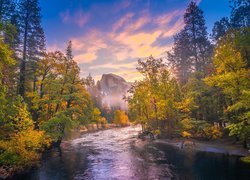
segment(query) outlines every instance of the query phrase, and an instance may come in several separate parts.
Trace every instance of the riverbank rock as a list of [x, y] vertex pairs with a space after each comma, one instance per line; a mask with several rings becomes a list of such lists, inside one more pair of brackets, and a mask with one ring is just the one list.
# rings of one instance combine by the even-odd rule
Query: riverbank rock
[[186, 140], [187, 141], [183, 141], [181, 144], [181, 148], [183, 149], [184, 148], [189, 148], [187, 149], [194, 148], [195, 148], [196, 145], [194, 141]]

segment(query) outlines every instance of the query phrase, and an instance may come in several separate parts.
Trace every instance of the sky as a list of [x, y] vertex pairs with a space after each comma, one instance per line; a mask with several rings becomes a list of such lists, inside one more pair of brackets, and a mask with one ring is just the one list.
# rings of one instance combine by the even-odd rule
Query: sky
[[[96, 80], [100, 79], [102, 74], [113, 73], [121, 76], [131, 82], [140, 78], [140, 76], [136, 70], [137, 60], [152, 55], [157, 58], [166, 56], [165, 52], [171, 49], [173, 42], [173, 35], [179, 32], [183, 27], [183, 15], [190, 0], [40, 0], [41, 11], [42, 15], [42, 25], [44, 29], [46, 37], [47, 51], [53, 51], [58, 50], [65, 51], [68, 41], [72, 40], [74, 58], [77, 62], [81, 70], [81, 77], [85, 77], [90, 73]], [[226, 16], [229, 16], [230, 10], [228, 0], [196, 0], [200, 7], [204, 12], [208, 32], [211, 33], [214, 22]]]

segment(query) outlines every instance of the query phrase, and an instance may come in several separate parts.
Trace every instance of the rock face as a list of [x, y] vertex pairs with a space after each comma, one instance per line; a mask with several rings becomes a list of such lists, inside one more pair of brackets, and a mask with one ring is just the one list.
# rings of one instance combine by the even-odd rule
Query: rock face
[[97, 82], [97, 88], [101, 94], [102, 100], [103, 105], [105, 105], [109, 107], [119, 107], [122, 109], [127, 109], [127, 103], [123, 100], [123, 96], [126, 95], [128, 89], [130, 88], [131, 84], [125, 81], [125, 79], [117, 75], [113, 74], [103, 74], [101, 80]]

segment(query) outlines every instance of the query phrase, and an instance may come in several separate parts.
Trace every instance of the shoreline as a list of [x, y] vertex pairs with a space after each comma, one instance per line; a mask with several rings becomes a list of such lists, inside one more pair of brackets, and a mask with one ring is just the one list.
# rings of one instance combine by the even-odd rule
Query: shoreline
[[204, 141], [192, 139], [177, 138], [171, 139], [165, 138], [163, 139], [159, 139], [155, 140], [155, 143], [159, 143], [171, 145], [176, 147], [182, 150], [189, 150], [205, 152], [216, 153], [229, 155], [242, 156], [247, 157], [245, 156], [250, 156], [250, 152], [242, 147], [238, 145], [230, 143], [231, 142], [225, 142], [225, 139], [218, 140], [214, 141]]
[[[230, 140], [224, 138], [224, 139], [215, 140], [211, 141], [205, 141], [193, 139], [179, 138], [159, 138], [161, 139], [156, 139], [150, 142], [164, 144], [176, 147], [177, 148], [184, 151], [203, 152], [214, 153], [219, 154], [223, 154], [231, 156], [235, 156], [248, 157], [250, 156], [250, 152], [246, 149], [243, 148], [242, 145], [237, 144], [233, 144]], [[16, 171], [13, 166], [13, 168], [11, 167], [4, 166], [0, 167], [0, 175], [1, 173], [0, 179], [5, 179], [14, 178], [17, 176], [24, 174], [37, 167], [34, 166], [24, 170], [25, 171]], [[114, 125], [103, 128], [93, 129], [82, 132], [79, 131], [79, 137], [86, 134], [90, 133], [94, 133], [99, 131], [103, 131], [111, 129], [127, 127], [128, 126], [112, 126]], [[78, 137], [74, 137], [74, 138], [67, 140], [66, 139], [62, 140], [59, 146], [57, 147], [62, 148], [68, 145], [69, 141], [78, 138]], [[146, 144], [147, 142], [149, 140], [146, 140]], [[6, 171], [11, 170], [8, 172]], [[140, 141], [143, 142], [143, 140]], [[56, 147], [51, 147], [54, 148]]]

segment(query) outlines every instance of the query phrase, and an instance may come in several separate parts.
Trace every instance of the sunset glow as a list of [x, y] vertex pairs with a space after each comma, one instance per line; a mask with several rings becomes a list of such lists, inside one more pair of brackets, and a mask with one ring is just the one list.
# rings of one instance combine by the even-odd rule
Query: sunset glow
[[[103, 73], [109, 73], [122, 74], [125, 79], [129, 81], [135, 80], [135, 69], [138, 58], [144, 58], [152, 55], [155, 57], [164, 57], [166, 51], [171, 49], [173, 42], [173, 35], [177, 33], [183, 26], [183, 15], [186, 7], [189, 1], [179, 0], [161, 0], [157, 1], [147, 0], [135, 0], [137, 1], [127, 0], [116, 1], [114, 0], [108, 1], [70, 0], [70, 4], [68, 0], [45, 0], [41, 2], [43, 18], [43, 24], [47, 40], [47, 50], [52, 51], [57, 49], [64, 50], [65, 44], [72, 39], [75, 59], [81, 68], [81, 74], [83, 77], [91, 73], [95, 79], [99, 79]], [[210, 34], [213, 23], [220, 17], [227, 16], [229, 12], [229, 9], [227, 0], [216, 1], [216, 7], [211, 6], [215, 0], [205, 0], [201, 1], [197, 1], [206, 14], [207, 25]]]

